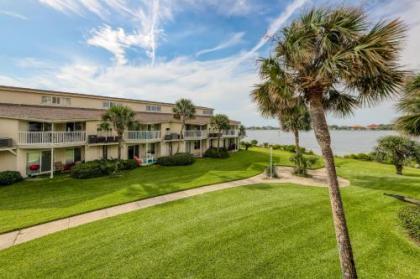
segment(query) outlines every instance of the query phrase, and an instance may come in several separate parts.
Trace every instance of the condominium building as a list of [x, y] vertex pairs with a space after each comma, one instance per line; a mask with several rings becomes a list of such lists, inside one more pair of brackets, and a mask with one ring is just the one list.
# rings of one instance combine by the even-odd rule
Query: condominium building
[[[118, 137], [114, 130], [102, 131], [100, 125], [102, 116], [107, 109], [115, 105], [122, 105], [130, 107], [135, 113], [135, 118], [140, 124], [140, 128], [134, 131], [126, 131], [123, 138], [122, 159], [139, 157], [144, 165], [154, 163], [158, 157], [173, 154], [177, 152], [188, 152], [200, 158], [209, 147], [216, 147], [219, 134], [210, 127], [210, 118], [213, 114], [213, 108], [197, 106], [195, 118], [188, 120], [181, 136], [181, 122], [174, 118], [173, 110], [174, 104], [168, 103], [82, 94], [4, 86], [0, 86], [0, 171], [9, 170], [19, 171], [23, 176], [51, 173], [51, 170], [61, 170], [69, 168], [75, 163], [83, 161], [117, 158], [118, 150]], [[239, 121], [230, 121], [231, 129], [222, 132], [220, 145], [232, 150], [237, 150], [239, 142]]]

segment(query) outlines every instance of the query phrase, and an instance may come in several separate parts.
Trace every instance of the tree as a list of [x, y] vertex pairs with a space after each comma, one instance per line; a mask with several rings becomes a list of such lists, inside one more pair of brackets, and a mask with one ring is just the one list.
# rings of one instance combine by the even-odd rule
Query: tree
[[212, 116], [210, 120], [210, 124], [213, 129], [217, 131], [217, 139], [218, 143], [217, 145], [217, 149], [220, 150], [220, 139], [222, 135], [222, 132], [227, 130], [230, 129], [230, 121], [228, 117], [226, 115], [222, 114], [217, 114], [213, 116]]
[[[104, 123], [111, 123], [117, 133], [118, 137], [118, 159], [121, 159], [121, 151], [122, 147], [123, 137], [125, 130], [134, 125], [135, 121], [135, 114], [133, 110], [129, 107], [120, 105], [117, 105], [110, 108], [103, 114], [102, 119]], [[100, 125], [106, 127], [106, 124], [102, 124]]]
[[396, 122], [396, 128], [401, 131], [409, 135], [414, 136], [420, 136], [420, 73], [416, 76], [408, 79], [406, 83], [403, 97], [400, 100], [397, 105], [398, 110], [403, 113], [403, 116], [399, 117]]
[[240, 144], [246, 149], [244, 150], [248, 150], [251, 146], [252, 148], [252, 144], [249, 142], [245, 141], [241, 141]]
[[[400, 20], [382, 21], [372, 26], [363, 11], [353, 8], [339, 8], [334, 10], [326, 9], [313, 9], [292, 22], [288, 27], [284, 28], [276, 39], [275, 58], [280, 67], [276, 82], [285, 90], [273, 93], [277, 95], [290, 94], [302, 96], [308, 106], [314, 132], [321, 149], [327, 171], [329, 184], [329, 192], [343, 278], [357, 278], [357, 274], [349, 236], [336, 172], [329, 131], [325, 115], [326, 111], [331, 111], [339, 114], [351, 112], [356, 105], [368, 104], [372, 105], [376, 102], [382, 100], [395, 94], [401, 85], [405, 73], [399, 68], [398, 61], [401, 46], [400, 42], [405, 33], [405, 29]], [[358, 103], [354, 102], [356, 96]]]
[[416, 159], [417, 161], [418, 155], [419, 147], [417, 143], [404, 137], [398, 136], [387, 136], [378, 140], [378, 144], [376, 148], [376, 159], [381, 162], [386, 161], [390, 161], [394, 165], [396, 170], [396, 174], [402, 175], [403, 167], [407, 159]]
[[244, 125], [240, 125], [239, 130], [239, 137], [243, 138], [244, 137], [246, 136], [246, 129]]
[[179, 119], [181, 122], [181, 130], [180, 135], [181, 133], [181, 138], [183, 138], [183, 131], [185, 127], [185, 122], [190, 119], [193, 119], [195, 115], [196, 111], [195, 107], [192, 102], [192, 101], [188, 99], [182, 98], [175, 103], [175, 107], [173, 109], [174, 117], [175, 119]]

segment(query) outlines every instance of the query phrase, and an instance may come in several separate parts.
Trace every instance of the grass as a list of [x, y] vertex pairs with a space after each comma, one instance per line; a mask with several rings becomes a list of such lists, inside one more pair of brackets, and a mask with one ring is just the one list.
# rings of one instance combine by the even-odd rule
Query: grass
[[[156, 166], [141, 168], [124, 173], [121, 177], [106, 177], [83, 180], [77, 180], [67, 176], [59, 176], [52, 180], [47, 179], [41, 180], [27, 180], [23, 182], [0, 188], [0, 233], [17, 229], [102, 208], [172, 192], [205, 185], [246, 178], [261, 173], [268, 162], [268, 150], [257, 148], [252, 151], [233, 153], [229, 159], [199, 159], [194, 165], [182, 167], [162, 167]], [[290, 165], [288, 158], [290, 154], [282, 151], [274, 151], [274, 161], [279, 164]]]
[[[0, 274], [6, 274], [6, 278], [181, 278], [340, 278], [340, 272], [327, 188], [281, 185], [261, 184], [236, 188], [202, 195], [110, 218], [44, 237], [0, 252]], [[359, 278], [388, 278], [411, 279], [420, 277], [420, 248], [408, 238], [398, 221], [398, 210], [406, 204], [385, 196], [383, 192], [393, 192], [418, 197], [420, 193], [420, 170], [407, 169], [407, 177], [395, 176], [392, 166], [368, 162], [338, 159], [338, 173], [351, 180], [352, 186], [342, 189], [344, 203], [358, 270]]]

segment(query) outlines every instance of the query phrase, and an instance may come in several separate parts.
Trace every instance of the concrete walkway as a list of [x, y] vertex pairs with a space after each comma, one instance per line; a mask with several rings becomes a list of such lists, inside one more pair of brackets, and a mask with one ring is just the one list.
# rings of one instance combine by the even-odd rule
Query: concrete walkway
[[[216, 191], [240, 186], [264, 183], [290, 183], [299, 184], [307, 186], [313, 186], [326, 187], [327, 180], [324, 169], [309, 171], [309, 173], [312, 177], [305, 178], [297, 177], [292, 174], [292, 168], [286, 167], [277, 167], [276, 171], [280, 178], [274, 179], [268, 179], [262, 174], [250, 178], [206, 186], [191, 189], [168, 194], [115, 206], [54, 221], [14, 231], [8, 233], [0, 234], [0, 250], [57, 232], [99, 220], [145, 208], [176, 200]], [[349, 181], [339, 178], [340, 186], [349, 186]]]

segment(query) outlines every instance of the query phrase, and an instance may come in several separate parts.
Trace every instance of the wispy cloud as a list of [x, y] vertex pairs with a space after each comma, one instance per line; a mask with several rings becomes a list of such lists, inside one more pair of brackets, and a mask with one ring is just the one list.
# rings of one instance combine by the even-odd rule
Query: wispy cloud
[[3, 15], [16, 18], [22, 20], [28, 20], [29, 18], [21, 14], [15, 12], [4, 10], [0, 10], [0, 14]]
[[239, 32], [234, 34], [229, 38], [229, 39], [223, 42], [212, 48], [204, 49], [197, 52], [196, 55], [197, 57], [201, 55], [217, 51], [231, 47], [236, 45], [242, 42], [243, 37], [245, 33], [243, 32]]
[[264, 35], [253, 48], [244, 54], [238, 61], [238, 64], [245, 60], [252, 56], [272, 38], [289, 19], [295, 12], [297, 10], [303, 6], [309, 0], [293, 0], [279, 16], [272, 21]]

